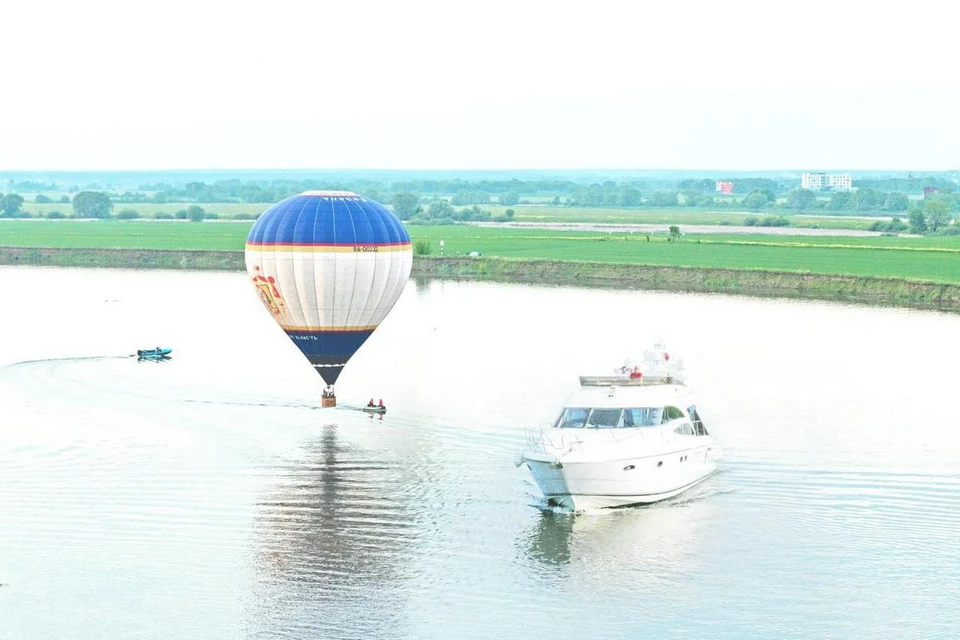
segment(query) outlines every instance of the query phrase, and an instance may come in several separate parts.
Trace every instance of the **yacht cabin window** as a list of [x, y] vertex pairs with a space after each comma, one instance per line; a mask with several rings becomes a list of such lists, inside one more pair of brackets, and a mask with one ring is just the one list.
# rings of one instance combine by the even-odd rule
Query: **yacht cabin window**
[[687, 408], [687, 412], [692, 422], [697, 435], [704, 436], [709, 435], [697, 410], [694, 404]]
[[621, 409], [593, 409], [590, 414], [587, 423], [587, 428], [617, 428], [620, 423]]
[[647, 427], [660, 425], [663, 411], [662, 408], [628, 408], [624, 410], [623, 421], [623, 427], [633, 428], [636, 427]]
[[696, 435], [693, 425], [689, 423], [684, 423], [674, 428], [674, 433], [682, 435]]
[[684, 418], [684, 415], [681, 410], [673, 406], [669, 406], [664, 409], [664, 413], [662, 422], [665, 424], [673, 420], [677, 419]]
[[653, 427], [668, 423], [672, 420], [685, 417], [681, 411], [675, 407], [609, 408], [587, 408], [569, 407], [564, 409], [554, 426], [558, 428], [603, 428], [607, 429], [620, 428]]
[[583, 428], [590, 411], [588, 408], [574, 408], [565, 408], [555, 426], [559, 428]]

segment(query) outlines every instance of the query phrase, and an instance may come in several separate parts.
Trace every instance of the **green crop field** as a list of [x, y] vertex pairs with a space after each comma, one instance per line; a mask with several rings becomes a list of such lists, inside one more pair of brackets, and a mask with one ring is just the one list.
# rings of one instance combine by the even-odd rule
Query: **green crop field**
[[[680, 241], [668, 242], [665, 234], [634, 234], [504, 228], [484, 228], [462, 225], [427, 226], [413, 225], [408, 228], [412, 239], [429, 241], [434, 256], [439, 254], [439, 239], [445, 240], [445, 256], [464, 255], [476, 250], [485, 256], [518, 259], [538, 259], [711, 268], [752, 269], [902, 278], [929, 282], [960, 283], [960, 236], [922, 238], [793, 236], [756, 233], [747, 235], [684, 235]], [[0, 225], [0, 246], [199, 250], [242, 250], [252, 222], [119, 221], [33, 220], [1, 220]]]
[[0, 246], [67, 248], [167, 249], [188, 250], [243, 250], [246, 236], [252, 225], [252, 221], [222, 222], [156, 221], [75, 220], [1, 220], [0, 225]]
[[877, 237], [872, 238], [783, 236], [777, 235], [712, 235], [684, 236], [679, 242], [668, 242], [664, 235], [652, 236], [648, 243], [644, 234], [633, 235], [451, 226], [429, 227], [410, 227], [412, 238], [430, 241], [434, 256], [438, 253], [440, 238], [445, 242], [444, 255], [467, 254], [475, 250], [486, 257], [567, 260], [650, 265], [808, 272], [825, 274], [890, 277], [933, 282], [960, 283], [960, 237], [914, 238]]

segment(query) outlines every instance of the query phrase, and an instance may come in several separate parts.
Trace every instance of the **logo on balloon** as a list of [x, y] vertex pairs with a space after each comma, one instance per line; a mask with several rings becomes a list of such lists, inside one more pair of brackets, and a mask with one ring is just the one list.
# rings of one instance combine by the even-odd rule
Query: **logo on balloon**
[[265, 276], [261, 274], [259, 266], [255, 266], [255, 271], [257, 274], [252, 279], [253, 284], [257, 289], [262, 302], [273, 315], [279, 318], [285, 314], [285, 304], [282, 297], [275, 284], [275, 279], [271, 276]]

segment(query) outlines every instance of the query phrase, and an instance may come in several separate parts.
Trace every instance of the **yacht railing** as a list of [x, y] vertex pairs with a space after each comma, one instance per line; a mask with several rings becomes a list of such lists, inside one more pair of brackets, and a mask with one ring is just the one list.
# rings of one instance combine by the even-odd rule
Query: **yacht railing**
[[661, 385], [667, 385], [672, 384], [683, 385], [684, 383], [682, 376], [678, 374], [670, 375], [646, 375], [636, 378], [631, 378], [624, 376], [579, 376], [580, 386], [607, 387], [620, 386], [629, 387]]

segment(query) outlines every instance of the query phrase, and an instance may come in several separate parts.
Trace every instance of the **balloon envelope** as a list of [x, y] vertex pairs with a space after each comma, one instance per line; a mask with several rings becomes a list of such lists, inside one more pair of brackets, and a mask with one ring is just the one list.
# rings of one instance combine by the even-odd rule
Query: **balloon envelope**
[[350, 192], [330, 191], [308, 191], [277, 203], [259, 217], [248, 235], [245, 252], [246, 269], [265, 307], [329, 385], [334, 384], [346, 363], [383, 320], [397, 301], [410, 274], [412, 259], [410, 238], [400, 220], [380, 204]]

